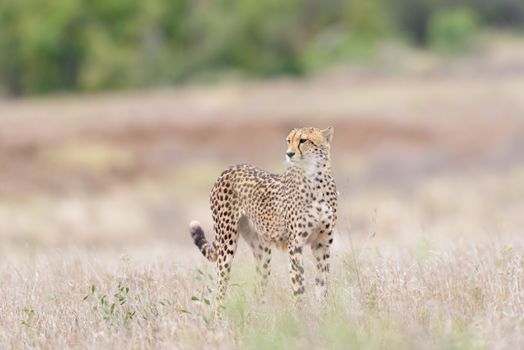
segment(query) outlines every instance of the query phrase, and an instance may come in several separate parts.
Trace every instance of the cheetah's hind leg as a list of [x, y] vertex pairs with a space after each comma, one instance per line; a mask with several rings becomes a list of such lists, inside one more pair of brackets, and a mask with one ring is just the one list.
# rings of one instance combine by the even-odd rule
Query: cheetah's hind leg
[[247, 217], [243, 215], [239, 222], [239, 231], [250, 247], [256, 264], [257, 278], [255, 293], [256, 298], [265, 304], [265, 297], [269, 276], [271, 272], [270, 270], [271, 256], [271, 249], [268, 242], [264, 241], [259, 234], [254, 228]]

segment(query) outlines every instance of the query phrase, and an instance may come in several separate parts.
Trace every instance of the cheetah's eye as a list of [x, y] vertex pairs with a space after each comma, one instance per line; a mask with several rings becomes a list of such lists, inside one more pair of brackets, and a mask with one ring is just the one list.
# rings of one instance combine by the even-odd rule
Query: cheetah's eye
[[286, 139], [286, 141], [289, 145], [290, 142], [290, 139]]
[[308, 140], [306, 139], [300, 139], [299, 143], [302, 144], [306, 142]]

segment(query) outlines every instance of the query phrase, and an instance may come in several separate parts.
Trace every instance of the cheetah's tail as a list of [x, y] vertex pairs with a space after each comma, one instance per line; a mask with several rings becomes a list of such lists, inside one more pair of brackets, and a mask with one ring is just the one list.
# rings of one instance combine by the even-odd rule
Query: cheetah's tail
[[209, 243], [206, 238], [203, 230], [200, 225], [199, 221], [191, 221], [190, 226], [190, 230], [191, 236], [195, 244], [199, 249], [206, 259], [213, 262], [217, 260], [217, 256], [216, 251], [214, 245]]

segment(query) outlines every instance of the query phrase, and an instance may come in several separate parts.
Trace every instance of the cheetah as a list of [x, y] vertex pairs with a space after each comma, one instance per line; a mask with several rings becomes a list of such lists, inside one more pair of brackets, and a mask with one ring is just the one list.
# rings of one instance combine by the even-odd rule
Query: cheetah
[[327, 295], [327, 280], [329, 272], [330, 247], [333, 241], [333, 235], [337, 217], [337, 199], [338, 193], [332, 175], [330, 161], [330, 145], [334, 132], [333, 126], [323, 130], [311, 127], [293, 129], [286, 138], [287, 148], [285, 155], [288, 165], [287, 170], [282, 174], [273, 174], [247, 164], [235, 165], [223, 171], [215, 183], [211, 192], [210, 200], [215, 236], [213, 243], [208, 242], [199, 222], [193, 220], [190, 224], [190, 233], [195, 244], [207, 260], [217, 263], [218, 289], [215, 302], [220, 306], [225, 295], [230, 276], [231, 265], [236, 251], [239, 235], [245, 239], [251, 248], [255, 261], [258, 275], [257, 290], [265, 290], [270, 272], [271, 250], [274, 246], [287, 250], [290, 260], [290, 275], [293, 295], [299, 297], [305, 292], [302, 250], [308, 244], [316, 261], [315, 289], [318, 298], [325, 299]]

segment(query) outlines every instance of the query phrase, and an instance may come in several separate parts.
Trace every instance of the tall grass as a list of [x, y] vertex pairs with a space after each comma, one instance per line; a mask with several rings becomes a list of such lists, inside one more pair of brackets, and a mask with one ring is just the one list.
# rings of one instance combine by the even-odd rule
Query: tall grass
[[524, 344], [524, 259], [524, 243], [518, 238], [500, 241], [450, 243], [445, 249], [430, 249], [423, 260], [416, 253], [421, 247], [392, 245], [383, 250], [367, 249], [363, 252], [343, 247], [334, 255], [330, 298], [324, 306], [308, 294], [303, 304], [297, 305], [290, 295], [285, 255], [277, 257], [265, 304], [256, 299], [253, 292], [254, 267], [249, 256], [242, 252], [235, 263], [224, 321], [214, 319], [211, 299], [214, 286], [214, 268], [182, 252], [176, 258], [172, 248], [154, 251], [155, 258], [150, 258], [148, 249], [120, 257], [110, 253], [103, 255], [80, 251], [65, 253], [51, 252], [30, 257], [12, 256], [1, 265], [0, 278], [5, 282], [0, 292], [0, 346], [10, 348], [201, 348], [300, 349], [459, 349], [522, 348]]

